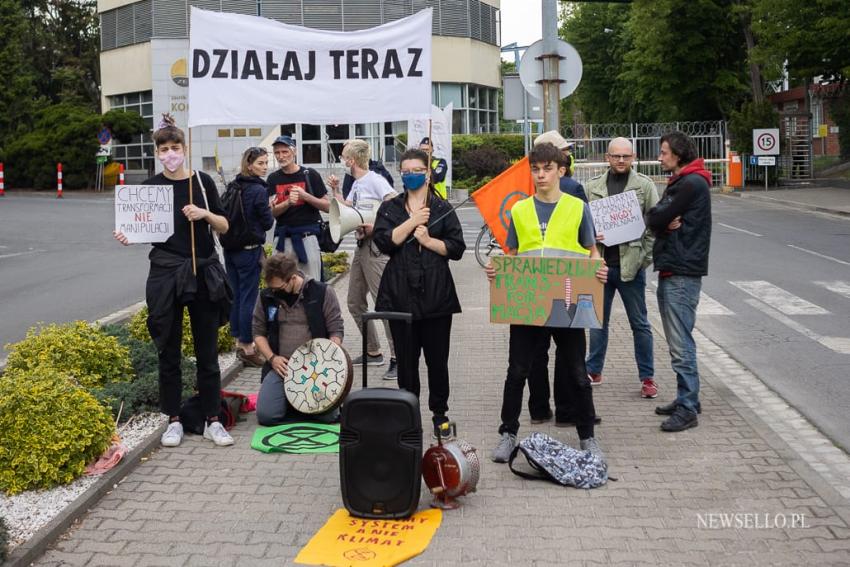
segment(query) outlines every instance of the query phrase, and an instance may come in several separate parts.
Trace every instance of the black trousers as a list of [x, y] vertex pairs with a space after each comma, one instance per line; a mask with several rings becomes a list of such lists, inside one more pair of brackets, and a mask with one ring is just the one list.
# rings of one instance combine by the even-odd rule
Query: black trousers
[[428, 406], [433, 415], [435, 425], [446, 421], [449, 393], [449, 378], [448, 363], [452, 317], [448, 316], [430, 319], [415, 320], [410, 327], [412, 335], [411, 346], [409, 348], [406, 335], [408, 327], [405, 323], [398, 321], [389, 322], [397, 359], [399, 387], [411, 392], [419, 398], [420, 392], [419, 361], [420, 354], [424, 353], [425, 361], [427, 368], [429, 393]]
[[[592, 397], [592, 388], [586, 372], [585, 361], [586, 342], [583, 329], [554, 328], [519, 325], [510, 325], [510, 331], [508, 371], [504, 386], [501, 416], [502, 424], [499, 429], [500, 434], [505, 432], [516, 434], [519, 428], [519, 419], [522, 409], [522, 400], [525, 384], [545, 342], [547, 351], [550, 337], [554, 339], [556, 346], [556, 357], [554, 387], [556, 411], [568, 411], [573, 415], [557, 417], [575, 419], [580, 440], [594, 436], [595, 410]], [[548, 406], [548, 379], [546, 397]]]
[[[218, 307], [209, 300], [207, 288], [202, 277], [198, 277], [198, 290], [194, 300], [187, 305], [189, 313], [197, 367], [197, 377], [196, 384], [204, 413], [207, 417], [217, 417], [220, 412], [221, 375], [218, 361], [217, 342], [219, 323]], [[178, 416], [180, 412], [182, 391], [181, 354], [183, 306], [175, 300], [173, 322], [166, 345], [158, 356], [159, 372], [160, 407], [162, 412], [169, 416]]]

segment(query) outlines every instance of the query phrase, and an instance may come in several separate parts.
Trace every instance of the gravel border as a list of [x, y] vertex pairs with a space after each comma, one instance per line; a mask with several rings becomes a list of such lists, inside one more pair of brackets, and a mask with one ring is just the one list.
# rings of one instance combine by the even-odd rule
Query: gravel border
[[[81, 494], [66, 504], [64, 508], [46, 516], [53, 516], [46, 524], [35, 532], [30, 539], [11, 549], [5, 565], [12, 567], [22, 567], [28, 565], [44, 553], [48, 547], [62, 535], [71, 525], [99, 502], [101, 498], [110, 492], [150, 454], [159, 447], [159, 439], [166, 426], [165, 419], [163, 415], [161, 424], [139, 440], [137, 446], [127, 454], [115, 468], [98, 477], [83, 477], [68, 485], [49, 490], [32, 493], [39, 499], [44, 498], [55, 500], [59, 496], [52, 496], [56, 491], [65, 493], [75, 487]], [[243, 364], [232, 355], [233, 362], [222, 371], [222, 387], [228, 385], [242, 370]], [[32, 502], [38, 507], [41, 503]]]
[[[33, 506], [42, 506], [40, 498], [48, 498], [54, 502], [61, 499], [65, 508], [46, 515], [46, 524], [36, 530], [29, 539], [10, 549], [4, 567], [22, 567], [30, 564], [41, 555], [76, 521], [92, 508], [155, 450], [159, 447], [159, 439], [166, 426], [165, 417], [159, 414], [163, 423], [152, 429], [146, 429], [127, 435], [137, 443], [115, 468], [102, 475], [93, 477], [82, 477], [70, 484], [45, 491], [21, 493], [26, 496], [37, 496], [28, 503]], [[238, 375], [245, 366], [236, 357], [235, 352], [220, 354], [219, 361], [222, 372], [221, 383], [224, 390]], [[96, 321], [102, 325], [120, 323], [127, 320], [145, 304], [141, 302]], [[326, 284], [334, 285], [349, 273], [347, 271], [332, 278]], [[10, 533], [20, 533], [20, 528], [10, 526]], [[6, 497], [0, 496], [0, 507]], [[64, 499], [59, 493], [65, 494]]]

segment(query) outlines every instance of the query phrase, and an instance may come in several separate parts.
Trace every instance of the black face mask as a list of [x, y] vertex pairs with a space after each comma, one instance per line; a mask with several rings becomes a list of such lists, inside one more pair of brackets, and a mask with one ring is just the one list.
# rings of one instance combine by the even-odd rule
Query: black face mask
[[278, 300], [286, 302], [287, 305], [292, 306], [298, 298], [299, 294], [287, 292], [283, 290], [278, 289], [273, 292], [274, 297]]

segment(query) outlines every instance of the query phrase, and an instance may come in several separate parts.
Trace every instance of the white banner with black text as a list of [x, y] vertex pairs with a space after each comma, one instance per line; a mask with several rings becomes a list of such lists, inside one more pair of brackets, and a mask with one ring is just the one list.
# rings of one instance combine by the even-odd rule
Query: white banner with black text
[[432, 9], [426, 9], [406, 18], [369, 29], [344, 32], [319, 30], [286, 24], [260, 17], [208, 11], [192, 7], [191, 15], [188, 125], [267, 124], [271, 118], [278, 122], [328, 124], [404, 121], [431, 115], [431, 41]]

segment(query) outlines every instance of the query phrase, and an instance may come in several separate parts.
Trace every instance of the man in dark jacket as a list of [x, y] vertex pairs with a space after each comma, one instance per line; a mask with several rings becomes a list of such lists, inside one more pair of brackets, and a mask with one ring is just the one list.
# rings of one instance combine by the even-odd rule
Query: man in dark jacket
[[710, 173], [704, 167], [704, 160], [698, 157], [696, 147], [691, 138], [680, 132], [672, 132], [661, 137], [659, 160], [664, 170], [672, 173], [662, 198], [646, 215], [646, 226], [655, 233], [656, 239], [653, 249], [654, 269], [660, 273], [657, 294], [659, 309], [672, 361], [672, 367], [677, 377], [677, 398], [669, 404], [655, 408], [656, 414], [669, 416], [661, 425], [661, 430], [675, 432], [698, 426], [697, 414], [701, 412], [699, 397], [700, 384], [697, 363], [696, 346], [692, 336], [700, 294], [702, 277], [707, 275], [711, 230]]

